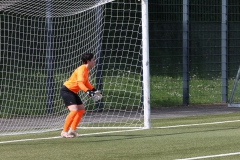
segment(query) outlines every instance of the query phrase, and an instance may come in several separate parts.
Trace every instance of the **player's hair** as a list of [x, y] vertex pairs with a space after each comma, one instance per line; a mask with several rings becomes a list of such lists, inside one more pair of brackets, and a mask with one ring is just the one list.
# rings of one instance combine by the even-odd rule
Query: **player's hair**
[[81, 56], [83, 57], [81, 58], [83, 63], [86, 64], [87, 64], [87, 61], [91, 61], [91, 60], [94, 56], [94, 54], [92, 53], [85, 53]]

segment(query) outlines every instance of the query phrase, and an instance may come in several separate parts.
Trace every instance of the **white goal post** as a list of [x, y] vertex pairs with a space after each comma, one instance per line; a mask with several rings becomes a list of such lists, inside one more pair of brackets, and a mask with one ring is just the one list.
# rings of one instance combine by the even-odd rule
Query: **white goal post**
[[20, 0], [13, 1], [9, 0], [0, 1], [1, 29], [1, 42], [0, 85], [1, 89], [0, 96], [0, 135], [7, 135], [33, 133], [37, 133], [58, 130], [62, 129], [64, 121], [68, 112], [64, 105], [59, 93], [62, 84], [81, 63], [81, 55], [86, 52], [91, 52], [95, 54], [96, 62], [96, 66], [90, 72], [89, 79], [96, 89], [101, 90], [103, 94], [103, 98], [97, 103], [87, 96], [88, 95], [80, 90], [79, 94], [86, 108], [85, 113], [78, 127], [83, 128], [150, 128], [150, 95], [149, 52], [148, 17], [148, 0], [69, 0], [65, 1], [55, 0], [40, 0], [38, 1]]

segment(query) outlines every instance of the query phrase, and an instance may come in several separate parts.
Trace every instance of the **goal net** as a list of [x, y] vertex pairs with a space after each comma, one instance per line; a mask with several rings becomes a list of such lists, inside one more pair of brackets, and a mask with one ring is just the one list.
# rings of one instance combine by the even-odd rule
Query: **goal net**
[[240, 86], [239, 82], [240, 74], [240, 65], [236, 76], [236, 77], [234, 81], [233, 86], [230, 97], [228, 104], [228, 107], [240, 107]]
[[91, 52], [95, 54], [96, 62], [96, 66], [90, 72], [89, 80], [97, 90], [102, 90], [103, 98], [101, 101], [96, 103], [81, 91], [79, 94], [86, 108], [85, 114], [78, 127], [86, 127], [91, 128], [96, 127], [137, 128], [144, 127], [143, 89], [142, 72], [143, 72], [142, 61], [142, 34], [141, 1], [135, 0], [70, 0], [66, 1], [52, 0], [28, 1], [30, 0], [6, 0], [0, 2], [1, 28], [1, 42], [0, 85], [1, 89], [0, 96], [0, 135], [4, 135], [45, 132], [62, 129], [66, 116], [69, 111], [65, 108], [59, 92], [62, 85], [76, 68], [81, 65], [81, 55], [86, 52]]

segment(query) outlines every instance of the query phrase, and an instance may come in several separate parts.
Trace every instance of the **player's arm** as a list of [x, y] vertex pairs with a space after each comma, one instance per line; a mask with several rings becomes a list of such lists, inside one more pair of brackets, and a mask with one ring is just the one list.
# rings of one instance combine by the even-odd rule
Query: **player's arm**
[[85, 84], [83, 81], [79, 81], [79, 86], [81, 89], [82, 90], [85, 92], [91, 97], [95, 96], [95, 93], [96, 89], [87, 81]]
[[79, 88], [85, 92], [88, 92], [86, 91], [90, 89], [88, 87], [90, 86], [86, 86], [85, 82], [88, 81], [88, 78], [85, 76], [84, 69], [81, 68], [78, 72], [77, 77], [78, 86], [81, 87]]
[[88, 74], [85, 74], [83, 69], [81, 72], [81, 69], [78, 75], [78, 84], [81, 90], [82, 90], [87, 93], [90, 97], [92, 97], [93, 100], [96, 101], [100, 100], [102, 97], [102, 95], [99, 95], [99, 91], [96, 95], [95, 91], [96, 93], [96, 89], [92, 86], [88, 80]]
[[[96, 89], [92, 86], [88, 80], [88, 74], [85, 73], [84, 69], [80, 69], [78, 75], [77, 79], [78, 83], [79, 86], [82, 91], [83, 89], [83, 91], [88, 93], [90, 97], [91, 96], [94, 95], [94, 91], [96, 91]], [[93, 93], [87, 92], [89, 91], [93, 91]]]
[[94, 91], [96, 91], [96, 89], [92, 86], [88, 80], [87, 80], [85, 84], [88, 89]]
[[86, 85], [89, 89], [92, 88], [92, 89], [87, 91], [88, 95], [91, 97], [93, 97], [91, 98], [95, 101], [99, 101], [98, 100], [102, 99], [102, 95], [101, 91], [96, 90], [89, 82], [88, 80], [86, 83]]
[[83, 87], [83, 85], [86, 87], [84, 91], [95, 101], [97, 101], [101, 99], [102, 97], [101, 92], [96, 90], [87, 80], [85, 83], [85, 85], [84, 83], [80, 83]]

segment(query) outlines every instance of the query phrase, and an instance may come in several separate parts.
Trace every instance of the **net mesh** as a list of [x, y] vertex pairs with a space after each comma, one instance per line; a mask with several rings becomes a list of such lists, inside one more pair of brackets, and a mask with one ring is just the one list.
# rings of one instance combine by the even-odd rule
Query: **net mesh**
[[97, 64], [90, 72], [89, 78], [91, 83], [96, 88], [103, 91], [103, 98], [101, 102], [95, 103], [88, 97], [86, 93], [78, 92], [86, 108], [86, 111], [79, 127], [143, 127], [142, 88], [142, 80], [141, 75], [142, 71], [141, 34], [141, 2], [136, 0], [123, 1], [98, 0], [78, 1], [74, 0], [68, 1], [45, 1], [9, 0], [0, 2], [1, 28], [1, 50], [0, 77], [1, 81], [0, 106], [0, 135], [30, 133], [41, 132], [61, 129], [68, 111], [65, 107], [59, 93], [60, 88], [62, 85], [76, 68], [81, 65], [81, 55], [86, 52], [91, 52], [95, 54]]

